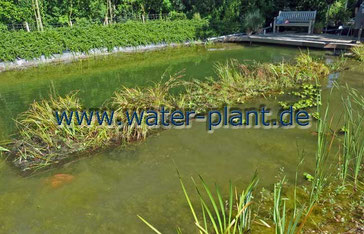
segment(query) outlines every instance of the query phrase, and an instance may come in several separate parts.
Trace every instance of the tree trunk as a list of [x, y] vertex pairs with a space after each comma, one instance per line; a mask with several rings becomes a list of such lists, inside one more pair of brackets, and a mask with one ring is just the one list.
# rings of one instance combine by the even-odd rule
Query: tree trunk
[[142, 22], [145, 23], [145, 8], [143, 4], [141, 4], [142, 14]]
[[111, 24], [113, 23], [113, 19], [112, 6], [111, 0], [107, 0], [107, 11], [109, 15], [110, 20], [109, 20]]
[[104, 25], [108, 25], [108, 13], [106, 12], [104, 20]]
[[41, 17], [39, 4], [38, 0], [32, 0], [32, 4], [34, 11], [37, 25], [37, 29], [40, 31], [44, 31], [42, 22], [42, 18]]
[[31, 32], [30, 31], [29, 25], [27, 21], [26, 21], [23, 23], [25, 28], [27, 32]]
[[35, 5], [34, 0], [32, 0], [32, 6], [34, 13], [36, 24], [38, 32], [40, 29], [38, 20], [37, 13]]
[[43, 27], [42, 20], [40, 12], [39, 4], [38, 0], [35, 0], [35, 3], [37, 11], [38, 17], [40, 28], [41, 31], [44, 31]]
[[73, 5], [73, 1], [71, 0], [70, 3], [70, 8], [68, 18], [69, 22], [69, 26], [72, 27], [73, 26], [72, 19]]

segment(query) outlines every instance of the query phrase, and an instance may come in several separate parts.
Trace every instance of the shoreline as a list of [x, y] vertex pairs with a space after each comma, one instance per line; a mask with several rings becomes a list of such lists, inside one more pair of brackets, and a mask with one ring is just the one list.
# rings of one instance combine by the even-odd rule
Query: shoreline
[[86, 53], [84, 52], [77, 52], [65, 51], [61, 54], [54, 54], [47, 58], [43, 55], [38, 58], [29, 60], [23, 59], [17, 59], [16, 61], [8, 62], [0, 62], [0, 73], [8, 71], [17, 70], [21, 70], [34, 67], [41, 65], [48, 64], [63, 64], [72, 62], [93, 57], [109, 55], [119, 53], [130, 53], [143, 52], [163, 49], [166, 48], [171, 48], [181, 46], [198, 45], [206, 43], [202, 41], [188, 41], [181, 43], [162, 43], [137, 46], [121, 47], [114, 47], [112, 51], [108, 51], [107, 48], [93, 49]]

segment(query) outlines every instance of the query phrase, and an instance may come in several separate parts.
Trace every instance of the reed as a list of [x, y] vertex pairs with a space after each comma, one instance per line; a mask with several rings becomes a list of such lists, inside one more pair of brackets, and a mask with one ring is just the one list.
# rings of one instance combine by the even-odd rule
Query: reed
[[180, 182], [184, 192], [186, 199], [189, 203], [191, 212], [195, 216], [195, 223], [198, 229], [204, 233], [208, 233], [212, 230], [216, 233], [241, 233], [250, 229], [251, 217], [251, 208], [253, 192], [258, 182], [258, 180], [256, 172], [249, 184], [241, 193], [238, 193], [236, 187], [234, 192], [232, 184], [230, 182], [228, 198], [225, 202], [222, 196], [219, 188], [215, 183], [215, 195], [214, 195], [201, 176], [199, 177], [203, 188], [201, 191], [195, 181], [193, 180], [201, 205], [202, 217], [198, 218], [197, 213], [192, 205], [190, 197], [186, 190], [180, 175], [179, 176]]
[[[315, 156], [315, 167], [314, 178], [311, 184], [310, 200], [309, 211], [319, 199], [323, 189], [327, 181], [329, 175], [328, 168], [329, 167], [328, 163], [330, 152], [335, 136], [335, 133], [330, 138], [330, 129], [332, 118], [329, 123], [328, 116], [329, 104], [328, 104], [324, 111], [324, 113], [321, 118], [318, 119], [317, 128], [317, 148]], [[321, 90], [317, 98], [318, 98], [318, 102], [321, 103]], [[320, 113], [321, 109], [321, 105], [317, 105], [317, 112]]]
[[[255, 173], [251, 181], [245, 189], [240, 193], [238, 193], [236, 187], [234, 190], [231, 182], [230, 181], [229, 192], [225, 200], [222, 195], [219, 187], [215, 183], [215, 194], [200, 175], [199, 178], [203, 189], [200, 189], [195, 180], [192, 178], [200, 203], [201, 213], [198, 213], [186, 188], [179, 172], [177, 171], [182, 189], [194, 220], [197, 230], [201, 233], [232, 234], [245, 232], [250, 230], [251, 222], [251, 206], [253, 197], [253, 193], [258, 181], [257, 173]], [[156, 233], [160, 233], [156, 228], [141, 217], [137, 216]]]
[[363, 114], [364, 110], [364, 97], [359, 94], [357, 90], [350, 88], [346, 85], [345, 90], [347, 94], [347, 97], [342, 97], [342, 101], [344, 106], [344, 126], [343, 155], [343, 161], [341, 167], [341, 177], [343, 184], [345, 184], [347, 176], [349, 173], [350, 165], [354, 166], [352, 169], [353, 173], [354, 183], [355, 187], [356, 187], [358, 183], [358, 179], [362, 165], [363, 156], [364, 152], [364, 130], [363, 132], [364, 118]]
[[[301, 218], [305, 210], [305, 206], [303, 205], [299, 208], [297, 208], [297, 198], [296, 193], [297, 195], [297, 186], [296, 181], [294, 187], [294, 193], [293, 202], [294, 204], [292, 212], [287, 208], [286, 203], [288, 200], [288, 198], [283, 198], [282, 191], [284, 185], [286, 181], [285, 176], [281, 180], [274, 184], [273, 197], [273, 210], [272, 214], [273, 218], [273, 222], [275, 227], [275, 234], [289, 234], [300, 233], [296, 231], [299, 229], [300, 225]], [[298, 166], [303, 162], [301, 160]], [[291, 215], [290, 217], [290, 213], [292, 213]]]

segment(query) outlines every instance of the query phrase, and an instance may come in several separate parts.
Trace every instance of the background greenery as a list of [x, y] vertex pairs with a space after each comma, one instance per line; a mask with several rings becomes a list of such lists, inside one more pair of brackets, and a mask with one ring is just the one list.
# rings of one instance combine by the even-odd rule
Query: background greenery
[[66, 0], [62, 1], [58, 0], [0, 0], [0, 24], [6, 25], [7, 28], [14, 29], [24, 28], [23, 25], [26, 21], [30, 26], [36, 25], [38, 8], [42, 23], [45, 27], [66, 26], [71, 26], [74, 24], [81, 24], [123, 22], [128, 19], [140, 19], [152, 15], [152, 18], [161, 18], [180, 19], [198, 17], [205, 18], [209, 20], [211, 28], [210, 34], [219, 34], [244, 31], [244, 22], [248, 18], [248, 13], [255, 11], [259, 9], [261, 15], [264, 19], [266, 25], [272, 22], [273, 17], [277, 16], [278, 11], [283, 10], [318, 10], [317, 21], [324, 22], [328, 19], [334, 21], [341, 21], [354, 15], [354, 10], [357, 0], [241, 0]]
[[85, 27], [65, 27], [50, 29], [43, 32], [9, 31], [0, 32], [1, 43], [0, 44], [0, 60], [7, 61], [11, 61], [20, 58], [26, 59], [37, 58], [43, 55], [48, 56], [66, 51], [79, 52], [88, 52], [92, 49], [99, 48], [106, 48], [110, 51], [115, 47], [132, 46], [145, 45], [155, 43], [161, 43], [182, 42], [197, 39], [202, 32], [203, 28], [207, 24], [206, 20], [184, 20], [166, 21], [156, 20], [146, 22], [146, 23], [131, 21], [121, 24], [113, 24], [108, 26], [92, 25]]
[[63, 1], [37, 0], [0, 0], [0, 61], [12, 61], [18, 58], [30, 59], [66, 51], [79, 52], [87, 52], [95, 48], [106, 48], [110, 50], [119, 46], [133, 46], [157, 43], [179, 42], [212, 36], [241, 32], [253, 33], [270, 24], [280, 10], [318, 10], [315, 27], [318, 33], [328, 25], [340, 25], [354, 15], [356, 0], [260, 0], [67, 0]]

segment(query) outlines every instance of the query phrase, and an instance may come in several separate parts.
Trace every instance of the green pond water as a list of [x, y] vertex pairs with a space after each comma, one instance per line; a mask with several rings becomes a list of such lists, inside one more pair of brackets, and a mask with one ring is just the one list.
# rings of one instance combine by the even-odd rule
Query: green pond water
[[[8, 162], [0, 161], [0, 233], [150, 233], [149, 229], [137, 218], [138, 213], [164, 233], [175, 233], [175, 227], [180, 226], [185, 233], [196, 233], [193, 220], [179, 184], [176, 168], [180, 171], [191, 194], [195, 194], [190, 177], [202, 175], [211, 186], [216, 181], [226, 193], [229, 180], [242, 189], [258, 169], [261, 185], [270, 189], [282, 167], [292, 183], [299, 157], [297, 152], [304, 149], [306, 158], [303, 170], [312, 172], [316, 138], [311, 133], [315, 128], [305, 129], [219, 129], [207, 134], [205, 122], [194, 122], [192, 128], [166, 130], [151, 136], [145, 141], [96, 153], [60, 167], [28, 177], [23, 177]], [[0, 73], [0, 142], [8, 142], [16, 133], [14, 118], [20, 113], [26, 110], [33, 101], [48, 98], [53, 89], [61, 96], [78, 89], [79, 96], [86, 107], [97, 108], [110, 98], [115, 90], [122, 87], [147, 86], [159, 81], [163, 74], [171, 74], [184, 70], [184, 79], [202, 79], [207, 76], [214, 76], [214, 63], [234, 59], [244, 61], [277, 62], [283, 60], [290, 60], [301, 51], [299, 49], [267, 46], [247, 46], [232, 44], [225, 44], [206, 47], [199, 46], [176, 48], [132, 54], [121, 54], [95, 58], [64, 65], [46, 66], [24, 70]], [[336, 79], [358, 89], [364, 93], [363, 72], [360, 68], [330, 76], [325, 93], [328, 98], [330, 83]], [[49, 181], [52, 176], [59, 173], [75, 176], [71, 182], [57, 188], [50, 186]], [[246, 107], [258, 107], [263, 103], [274, 111], [278, 109], [277, 101], [272, 98], [264, 99], [260, 98], [247, 103]], [[334, 106], [332, 112], [339, 111], [339, 93], [335, 92], [331, 95], [330, 105]], [[333, 59], [322, 51], [310, 51], [314, 56], [325, 56], [328, 60]]]

